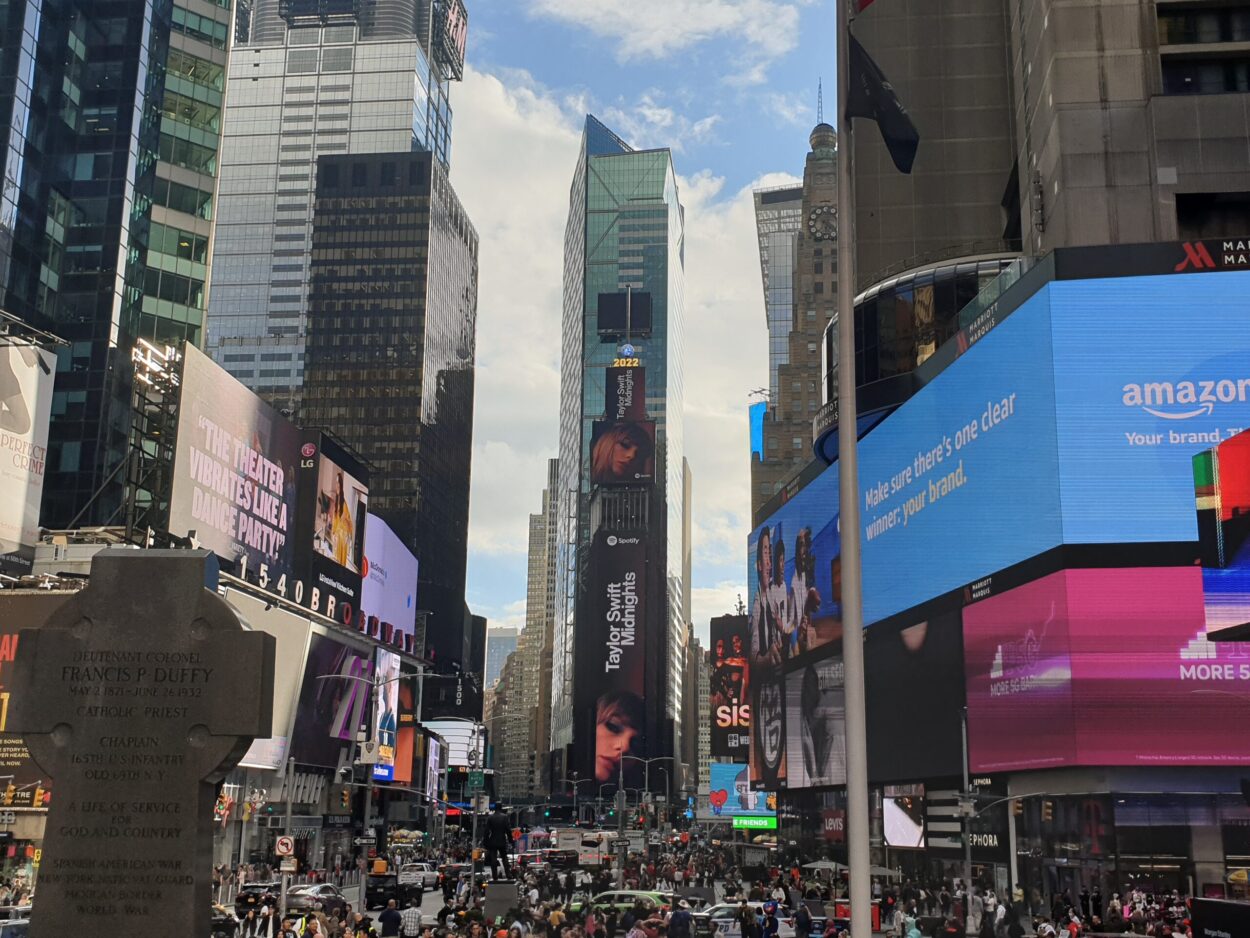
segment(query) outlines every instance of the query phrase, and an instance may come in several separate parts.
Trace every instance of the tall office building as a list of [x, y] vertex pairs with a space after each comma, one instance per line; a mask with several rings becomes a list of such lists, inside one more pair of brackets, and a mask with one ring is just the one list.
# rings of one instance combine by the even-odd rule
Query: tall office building
[[[615, 780], [622, 755], [678, 757], [683, 645], [683, 476], [684, 218], [669, 150], [635, 151], [592, 116], [587, 117], [572, 186], [565, 238], [556, 596], [552, 716], [553, 772]], [[638, 765], [629, 761], [625, 774], [632, 778]], [[658, 786], [661, 775], [653, 770], [650, 781]]]
[[[1196, 4], [1182, 0], [1113, 4], [1084, 0], [1058, 5], [1042, 0], [967, 0], [955, 14], [923, 0], [874, 3], [856, 19], [856, 34], [889, 78], [920, 131], [921, 142], [912, 174], [898, 174], [877, 132], [862, 121], [855, 136], [856, 350], [861, 420], [877, 420], [911, 396], [919, 385], [916, 370], [961, 328], [960, 314], [983, 291], [998, 292], [1036, 257], [1057, 248], [1243, 236], [1250, 228], [1250, 169], [1244, 143], [1250, 136], [1250, 19], [1240, 0]], [[824, 406], [813, 430], [818, 453], [831, 460], [836, 452], [836, 373], [825, 371]], [[824, 341], [826, 361], [836, 361], [835, 329], [829, 328]]]
[[487, 639], [484, 684], [486, 688], [492, 687], [498, 680], [505, 661], [510, 654], [516, 650], [519, 632], [516, 628], [502, 627], [488, 629]]
[[139, 337], [161, 342], [201, 342], [227, 43], [231, 25], [230, 4], [181, 0], [167, 5], [134, 0], [98, 3], [54, 0], [0, 4], [0, 310], [67, 341], [58, 358], [42, 517], [44, 526], [123, 523], [123, 469], [130, 429], [130, 351]]
[[535, 767], [534, 790], [540, 793], [549, 793], [554, 787], [549, 765], [552, 694], [552, 673], [556, 588], [556, 537], [558, 528], [556, 511], [559, 480], [559, 459], [548, 459], [547, 482], [542, 494], [541, 511], [529, 516], [526, 619], [525, 634], [535, 636], [536, 658], [534, 664], [536, 681], [534, 750], [539, 754]]
[[451, 116], [447, 86], [462, 75], [467, 20], [462, 0], [385, 0], [376, 4], [336, 4], [297, 0], [256, 0], [252, 8], [247, 43], [235, 46], [231, 57], [209, 319], [207, 349], [231, 374], [283, 410], [298, 414], [301, 399], [317, 160], [320, 156], [431, 151], [445, 176], [448, 166]]
[[465, 597], [475, 351], [478, 239], [438, 160], [427, 151], [364, 155], [325, 155], [318, 162], [310, 257], [302, 423], [330, 429], [370, 464], [369, 511], [383, 518], [419, 560], [418, 602], [427, 611], [426, 653], [436, 667], [460, 665], [477, 673], [479, 692], [485, 656], [485, 633], [466, 612]]
[[831, 126], [820, 122], [811, 134], [802, 187], [755, 192], [757, 228], [769, 331], [770, 390], [762, 428], [762, 450], [752, 458], [752, 507], [753, 513], [778, 492], [785, 483], [812, 461], [812, 422], [821, 404], [821, 342], [826, 325], [835, 318], [837, 291], [837, 168], [836, 133]]

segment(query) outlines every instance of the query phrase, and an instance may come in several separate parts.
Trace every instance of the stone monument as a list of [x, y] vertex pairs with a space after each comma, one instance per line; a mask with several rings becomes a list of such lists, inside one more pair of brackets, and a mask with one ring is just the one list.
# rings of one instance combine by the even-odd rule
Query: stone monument
[[55, 793], [48, 815], [29, 938], [57, 938], [82, 934], [210, 935], [213, 810], [218, 784], [256, 737], [271, 736], [275, 647], [272, 635], [244, 630], [232, 608], [205, 585], [216, 576], [216, 558], [208, 551], [111, 549], [95, 556], [89, 586], [55, 612], [43, 628], [22, 630], [23, 664], [16, 674], [9, 728], [23, 734], [33, 759], [52, 779]]

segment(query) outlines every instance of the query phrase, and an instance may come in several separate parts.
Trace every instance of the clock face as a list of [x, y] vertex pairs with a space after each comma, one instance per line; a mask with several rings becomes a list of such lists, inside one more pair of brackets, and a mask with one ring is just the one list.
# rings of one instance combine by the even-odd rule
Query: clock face
[[826, 205], [813, 208], [809, 214], [807, 224], [809, 234], [817, 240], [834, 240], [837, 235], [837, 211], [836, 207]]

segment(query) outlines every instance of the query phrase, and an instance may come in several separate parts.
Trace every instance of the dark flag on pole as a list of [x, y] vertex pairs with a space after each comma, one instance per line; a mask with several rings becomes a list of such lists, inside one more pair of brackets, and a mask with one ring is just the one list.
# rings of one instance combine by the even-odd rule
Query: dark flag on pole
[[849, 93], [847, 101], [847, 117], [861, 117], [875, 121], [878, 125], [884, 142], [899, 172], [909, 174], [912, 169], [919, 142], [919, 134], [910, 117], [883, 73], [854, 36], [849, 35]]

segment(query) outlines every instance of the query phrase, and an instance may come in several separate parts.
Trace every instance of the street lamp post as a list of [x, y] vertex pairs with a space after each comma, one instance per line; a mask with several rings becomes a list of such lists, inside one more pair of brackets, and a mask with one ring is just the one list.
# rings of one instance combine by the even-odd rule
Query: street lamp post
[[[628, 759], [639, 762], [644, 763], [644, 790], [650, 795], [649, 774], [649, 767], [652, 762], [673, 761], [675, 757], [667, 756], [645, 758], [627, 755], [622, 755], [621, 765], [623, 766], [624, 760]], [[623, 768], [622, 770], [622, 785], [623, 783]]]
[[573, 790], [574, 822], [575, 826], [580, 825], [580, 814], [578, 808], [578, 794], [577, 785], [585, 783], [593, 783], [593, 779], [577, 779], [575, 774], [571, 777], [561, 778], [561, 782], [569, 784]]

